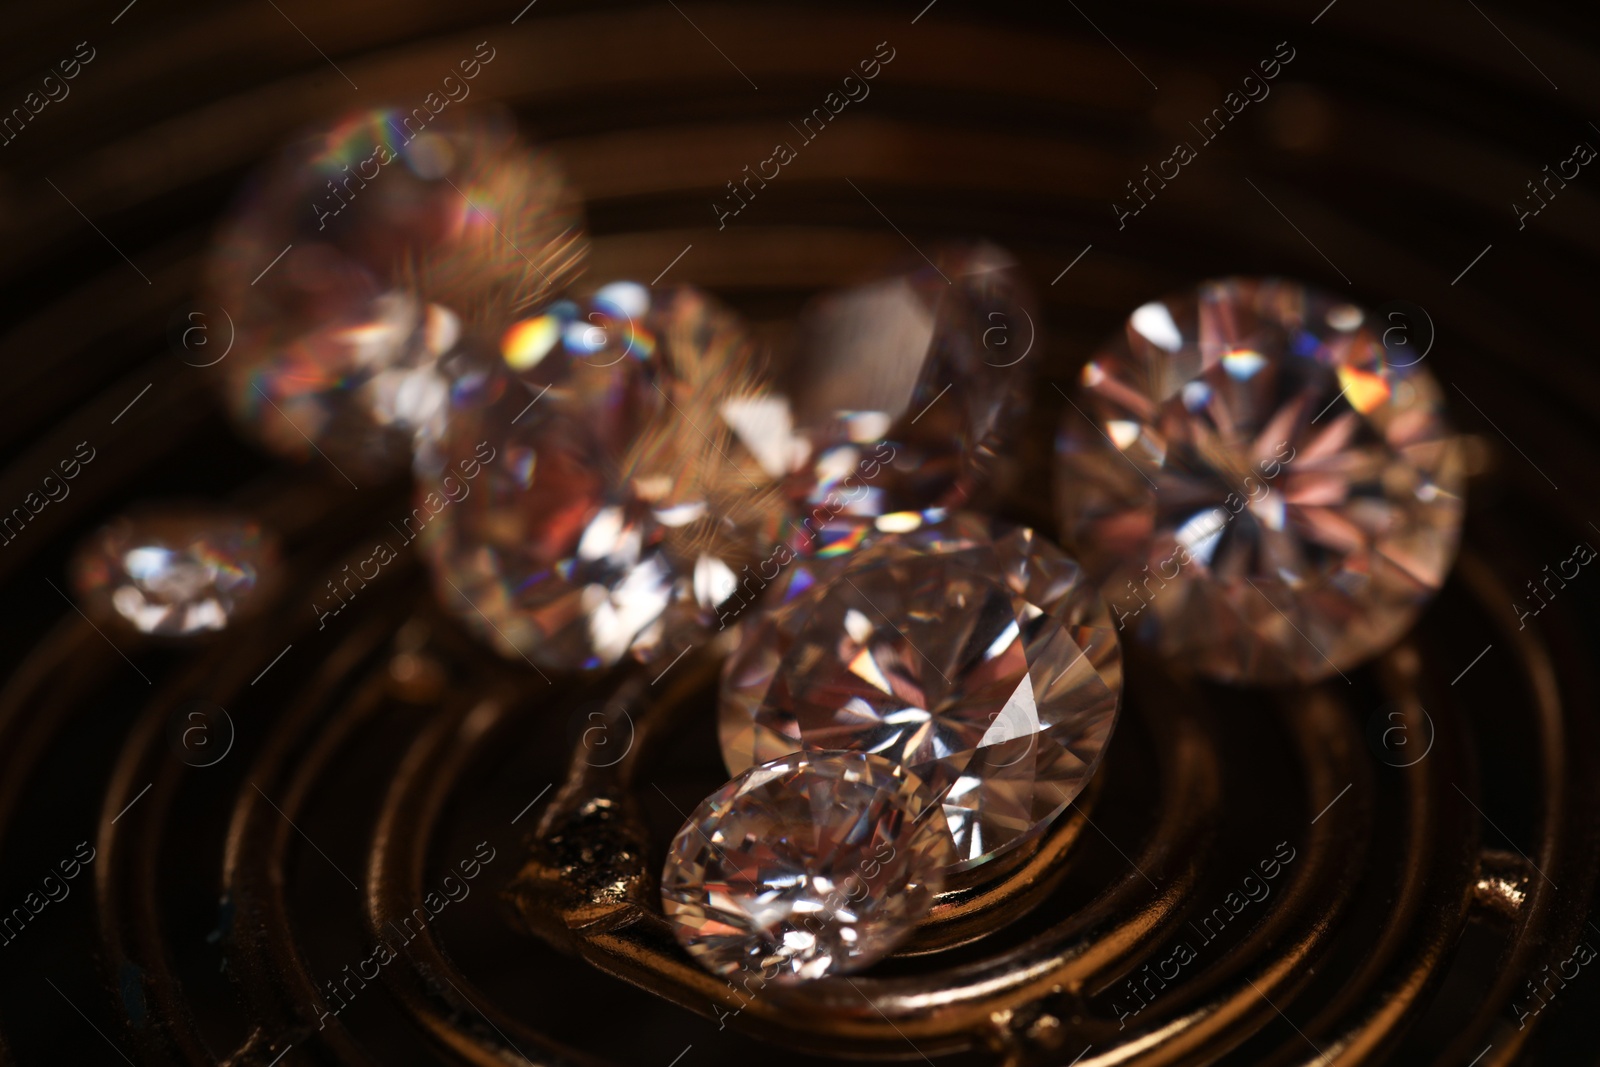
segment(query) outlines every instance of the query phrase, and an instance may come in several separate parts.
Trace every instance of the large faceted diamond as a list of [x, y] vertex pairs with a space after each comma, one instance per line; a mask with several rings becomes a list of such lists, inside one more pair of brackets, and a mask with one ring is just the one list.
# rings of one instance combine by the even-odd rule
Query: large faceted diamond
[[887, 954], [911, 933], [942, 888], [944, 873], [955, 858], [940, 807], [916, 776], [880, 758], [858, 753], [791, 756], [749, 770], [705, 800], [690, 816], [673, 840], [662, 878], [663, 906], [679, 940], [694, 958], [714, 974], [742, 977], [746, 991], [754, 995], [766, 981], [794, 981], [859, 970]]
[[1463, 464], [1457, 443], [1443, 419], [1440, 389], [1408, 345], [1392, 360], [1382, 343], [1388, 324], [1333, 296], [1274, 279], [1226, 279], [1140, 308], [1083, 369], [1080, 410], [1068, 410], [1058, 445], [1058, 490], [1065, 538], [1100, 580], [1119, 629], [1129, 628], [1178, 664], [1223, 680], [1250, 683], [1311, 682], [1353, 665], [1396, 641], [1441, 584], [1454, 558], [1462, 515]]
[[580, 270], [586, 250], [577, 203], [548, 156], [524, 145], [499, 113], [451, 109], [438, 115], [379, 108], [361, 110], [303, 134], [255, 177], [222, 227], [208, 264], [209, 292], [236, 332], [227, 355], [214, 370], [239, 426], [273, 451], [297, 459], [316, 459], [318, 450], [353, 478], [392, 474], [410, 460], [414, 433], [431, 431], [449, 384], [432, 367], [459, 335], [455, 312], [501, 310], [551, 296]]
[[849, 750], [873, 753], [910, 769], [940, 798], [960, 869], [974, 866], [1036, 835], [1080, 793], [1096, 769], [1115, 722], [1121, 687], [1121, 653], [1108, 613], [1075, 562], [1034, 532], [967, 513], [905, 529], [915, 517], [892, 516], [828, 569], [809, 559], [791, 570], [796, 579], [773, 592], [780, 605], [756, 617], [724, 671], [719, 734], [725, 761], [733, 773], [787, 753]]
[[564, 301], [513, 325], [492, 346], [479, 342], [447, 360], [455, 381], [444, 436], [417, 454], [418, 507], [413, 511], [441, 601], [503, 654], [555, 669], [598, 668], [628, 657], [643, 662], [674, 657], [703, 638], [744, 573], [776, 544], [784, 512], [777, 487], [731, 427], [726, 412], [760, 400], [762, 386], [754, 344], [732, 314], [690, 288], [655, 292], [631, 282], [602, 286], [585, 310]]

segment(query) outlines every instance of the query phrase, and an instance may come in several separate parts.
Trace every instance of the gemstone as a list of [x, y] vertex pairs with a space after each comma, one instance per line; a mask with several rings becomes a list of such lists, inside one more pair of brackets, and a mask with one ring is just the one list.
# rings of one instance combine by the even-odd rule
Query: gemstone
[[1390, 359], [1384, 345], [1385, 323], [1338, 297], [1282, 280], [1235, 278], [1205, 282], [1196, 290], [1142, 306], [1084, 368], [1077, 411], [1069, 408], [1058, 441], [1058, 495], [1065, 539], [1103, 586], [1119, 629], [1129, 629], [1176, 665], [1235, 683], [1310, 683], [1354, 665], [1395, 642], [1443, 582], [1457, 547], [1463, 509], [1464, 466], [1460, 446], [1445, 422], [1440, 388], [1418, 358]]
[[704, 638], [746, 571], [769, 553], [781, 533], [784, 500], [729, 421], [728, 412], [760, 402], [763, 380], [755, 346], [734, 316], [693, 289], [653, 291], [632, 282], [599, 288], [584, 309], [566, 300], [513, 324], [490, 343], [476, 342], [474, 369], [457, 372], [443, 438], [419, 452], [417, 521], [441, 601], [505, 655], [560, 670], [598, 668], [628, 657], [644, 662], [673, 657]]
[[[424, 306], [404, 291], [391, 291], [374, 298], [360, 312], [310, 327], [274, 354], [270, 367], [256, 365], [246, 379], [232, 382], [235, 415], [249, 424], [258, 439], [276, 453], [304, 460], [323, 448], [341, 473], [347, 467], [358, 477], [383, 475], [410, 454], [418, 442], [441, 432], [449, 386], [436, 361], [455, 344], [461, 329], [459, 317], [437, 303]], [[244, 375], [246, 363], [240, 361], [227, 371]]]
[[578, 208], [549, 158], [524, 146], [497, 112], [450, 111], [436, 116], [370, 108], [305, 134], [255, 178], [221, 231], [207, 266], [211, 300], [232, 324], [232, 344], [216, 373], [237, 424], [274, 452], [306, 461], [319, 449], [339, 468], [357, 476], [391, 474], [409, 462], [415, 432], [429, 429], [448, 385], [433, 372], [432, 363], [453, 345], [460, 328], [454, 310], [512, 308], [545, 297], [577, 274], [585, 251]]
[[71, 564], [71, 581], [79, 603], [91, 619], [114, 622], [142, 633], [169, 636], [189, 636], [223, 629], [258, 605], [264, 585], [274, 576], [278, 557], [277, 539], [254, 521], [238, 516], [189, 510], [153, 510], [119, 517], [89, 537], [78, 549]]
[[927, 266], [877, 282], [825, 295], [803, 310], [790, 342], [781, 353], [781, 397], [745, 414], [745, 427], [764, 466], [783, 475], [800, 511], [815, 512], [819, 522], [841, 513], [875, 516], [887, 512], [953, 506], [964, 501], [985, 481], [1027, 404], [1028, 372], [1021, 364], [1034, 341], [1032, 298], [1013, 260], [997, 247], [981, 244], [938, 249]]
[[720, 976], [746, 975], [744, 985], [789, 982], [857, 971], [886, 956], [912, 932], [942, 889], [945, 871], [955, 859], [941, 808], [917, 777], [887, 761], [865, 753], [787, 756], [749, 769], [705, 800], [689, 817], [672, 842], [662, 878], [662, 905], [679, 941], [700, 964]]
[[1077, 563], [1034, 531], [972, 514], [884, 515], [869, 527], [837, 521], [846, 536], [823, 538], [833, 565], [808, 557], [780, 575], [764, 609], [747, 624], [738, 648], [725, 665], [720, 698], [720, 740], [725, 762], [732, 773], [793, 752], [869, 751], [917, 774], [941, 803], [957, 869], [970, 869], [1035, 837], [1079, 795], [1097, 768], [1117, 718], [1121, 686], [1121, 651], [1106, 608]]

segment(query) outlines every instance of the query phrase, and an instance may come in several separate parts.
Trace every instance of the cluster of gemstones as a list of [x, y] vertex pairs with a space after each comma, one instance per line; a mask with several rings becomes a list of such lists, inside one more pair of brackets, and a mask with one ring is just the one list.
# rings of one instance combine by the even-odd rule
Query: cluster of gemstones
[[[379, 108], [307, 133], [257, 176], [224, 226], [209, 263], [210, 298], [236, 323], [236, 345], [215, 373], [237, 424], [264, 447], [355, 481], [413, 469], [417, 507], [409, 521], [442, 603], [499, 653], [556, 672], [671, 661], [734, 624], [741, 638], [725, 667], [719, 712], [722, 753], [733, 780], [696, 809], [672, 843], [662, 882], [664, 908], [687, 951], [717, 974], [786, 981], [857, 970], [892, 952], [930, 911], [946, 878], [1036, 840], [1087, 786], [1114, 731], [1122, 687], [1121, 633], [1152, 643], [1170, 662], [1231, 683], [1312, 682], [1372, 655], [1408, 627], [1451, 565], [1461, 518], [1462, 462], [1430, 373], [1391, 358], [1362, 310], [1289, 281], [1226, 278], [1139, 308], [1085, 367], [1057, 443], [1057, 505], [1071, 556], [1038, 532], [970, 512], [1027, 412], [1037, 316], [1017, 265], [990, 244], [944, 247], [915, 270], [816, 299], [780, 345], [762, 344], [736, 314], [697, 289], [584, 279], [588, 245], [577, 200], [546, 153], [523, 143], [496, 112], [458, 113], [414, 133], [399, 113]], [[82, 602], [145, 633], [179, 635], [221, 628], [266, 584], [275, 544], [253, 521], [182, 516], [115, 523], [81, 552], [74, 576]]]

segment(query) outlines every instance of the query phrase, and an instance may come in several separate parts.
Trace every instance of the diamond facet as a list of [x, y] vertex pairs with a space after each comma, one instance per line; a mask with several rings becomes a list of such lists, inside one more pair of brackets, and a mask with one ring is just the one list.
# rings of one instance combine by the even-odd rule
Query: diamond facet
[[[805, 512], [849, 496], [831, 511], [872, 516], [894, 511], [953, 506], [964, 501], [992, 470], [997, 453], [1025, 407], [1027, 375], [1018, 365], [1032, 346], [1035, 321], [1027, 288], [1009, 255], [990, 244], [936, 249], [930, 265], [886, 280], [825, 295], [803, 311], [786, 358], [786, 404], [752, 421], [771, 465], [790, 472], [788, 488]], [[845, 484], [853, 474], [861, 487]]]
[[[759, 401], [763, 387], [753, 345], [733, 315], [690, 289], [654, 293], [639, 284], [619, 283], [600, 288], [586, 312], [564, 302], [510, 327], [490, 354], [495, 365], [457, 375], [445, 437], [417, 455], [419, 504], [462, 496], [427, 524], [424, 542], [441, 600], [504, 654], [558, 669], [595, 668], [629, 657], [642, 661], [673, 657], [704, 634], [739, 583], [741, 572], [758, 562], [778, 539], [783, 513], [779, 490], [735, 432], [728, 412]], [[483, 477], [463, 493], [460, 471], [475, 458], [484, 465]]]
[[720, 737], [725, 762], [733, 773], [787, 753], [872, 752], [916, 773], [941, 802], [958, 868], [971, 868], [1035, 836], [1082, 791], [1098, 765], [1116, 719], [1121, 687], [1121, 651], [1107, 611], [1076, 563], [1032, 530], [960, 513], [908, 529], [910, 521], [837, 542], [824, 551], [856, 543], [829, 568], [810, 558], [795, 565], [771, 593], [778, 606], [755, 617], [725, 668], [720, 703]]
[[576, 276], [585, 251], [576, 204], [546, 155], [530, 151], [494, 113], [446, 112], [426, 122], [393, 108], [359, 111], [290, 145], [247, 191], [222, 231], [208, 266], [212, 298], [228, 315], [236, 337], [218, 372], [235, 421], [274, 452], [305, 460], [320, 448], [342, 469], [386, 475], [409, 461], [413, 432], [428, 428], [448, 385], [432, 371], [432, 362], [453, 344], [460, 328], [452, 309], [514, 306], [550, 291]]
[[792, 755], [750, 769], [712, 795], [693, 812], [673, 840], [662, 878], [663, 906], [679, 940], [695, 959], [715, 974], [784, 982], [860, 970], [888, 954], [910, 934], [942, 888], [944, 871], [955, 859], [941, 808], [915, 776], [875, 756], [859, 753]]
[[1460, 449], [1443, 418], [1440, 388], [1418, 359], [1389, 360], [1383, 342], [1384, 324], [1336, 297], [1273, 279], [1224, 279], [1140, 308], [1083, 369], [1081, 412], [1068, 409], [1058, 443], [1058, 493], [1065, 537], [1103, 586], [1119, 628], [1128, 627], [1175, 662], [1221, 680], [1249, 683], [1310, 682], [1353, 665], [1397, 640], [1443, 581], [1454, 557], [1462, 518], [1464, 471]]
[[148, 635], [185, 636], [221, 630], [250, 609], [277, 562], [277, 540], [254, 522], [244, 518], [187, 511], [171, 511], [119, 517], [92, 536], [79, 548], [71, 567], [72, 586], [89, 617], [117, 623]]

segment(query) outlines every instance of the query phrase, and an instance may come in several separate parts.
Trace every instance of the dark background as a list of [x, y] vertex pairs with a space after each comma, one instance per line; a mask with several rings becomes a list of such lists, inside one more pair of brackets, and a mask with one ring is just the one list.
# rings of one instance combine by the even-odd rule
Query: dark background
[[[10, 509], [81, 439], [97, 458], [1, 555], [0, 909], [10, 909], [81, 840], [113, 845], [0, 956], [0, 1062], [268, 1062], [293, 1038], [284, 1062], [472, 1062], [429, 1042], [413, 1008], [375, 986], [342, 1016], [350, 1044], [331, 1045], [293, 1021], [304, 1007], [273, 968], [239, 974], [232, 899], [222, 895], [227, 827], [243, 805], [304, 770], [302, 806], [263, 877], [289, 900], [285, 930], [318, 980], [371, 952], [360, 908], [372, 820], [398, 764], [434, 719], [435, 703], [359, 696], [400, 621], [422, 620], [453, 680], [441, 707], [502, 683], [527, 698], [426, 843], [427, 882], [488, 840], [498, 853], [470, 898], [441, 916], [437, 935], [476, 1006], [495, 1018], [613, 1061], [664, 1066], [803, 1061], [603, 976], [512, 929], [500, 899], [533, 818], [509, 820], [557, 776], [590, 694], [580, 682], [546, 692], [467, 646], [434, 612], [410, 562], [335, 636], [309, 630], [302, 601], [199, 653], [132, 648], [134, 670], [88, 629], [60, 595], [70, 548], [97, 523], [136, 500], [174, 496], [228, 499], [266, 510], [287, 531], [295, 581], [311, 588], [380, 516], [406, 511], [406, 485], [364, 487], [357, 500], [322, 470], [283, 467], [232, 435], [206, 377], [169, 345], [169, 323], [191, 306], [210, 229], [248, 170], [296, 128], [352, 108], [417, 102], [483, 40], [497, 49], [473, 93], [513, 107], [525, 133], [556, 150], [587, 203], [595, 276], [653, 277], [689, 244], [667, 279], [707, 287], [761, 324], [779, 324], [816, 290], [872, 277], [925, 241], [987, 236], [1016, 253], [1043, 299], [1043, 341], [1030, 362], [1038, 398], [996, 507], [1050, 529], [1048, 457], [1064, 386], [1095, 343], [1142, 301], [1217, 274], [1279, 273], [1340, 291], [1372, 309], [1407, 300], [1435, 327], [1428, 359], [1478, 457], [1466, 545], [1508, 595], [1597, 531], [1595, 276], [1600, 206], [1590, 165], [1520, 230], [1511, 204], [1581, 141], [1600, 146], [1600, 36], [1592, 6], [1468, 1], [986, 5], [967, 0], [802, 6], [590, 3], [511, 3], [108, 0], [0, 8], [0, 109], [12, 108], [84, 40], [96, 57], [0, 154], [0, 508]], [[1450, 777], [1419, 810], [1401, 807], [1402, 776], [1370, 752], [1347, 832], [1371, 844], [1347, 869], [1353, 892], [1292, 998], [1184, 1062], [1309, 1063], [1348, 1020], [1319, 1014], [1348, 982], [1387, 996], [1359, 967], [1408, 871], [1473, 886], [1479, 852], [1525, 853], [1541, 871], [1531, 917], [1507, 930], [1461, 924], [1413, 957], [1425, 995], [1382, 1037], [1341, 1047], [1347, 1062], [1593, 1063], [1600, 976], [1586, 968], [1521, 1032], [1510, 1004], [1523, 984], [1594, 938], [1595, 822], [1592, 667], [1600, 581], [1585, 573], [1532, 626], [1537, 646], [1519, 643], [1512, 610], [1454, 580], [1420, 625], [1416, 644]], [[1192, 715], [1225, 770], [1194, 904], [1206, 908], [1276, 842], [1307, 830], [1302, 791], [1316, 757], [1296, 748], [1282, 711], [1305, 696], [1208, 690], [1196, 708], [1156, 708], [1135, 678], [1096, 808], [1098, 825], [1161, 881], [1163, 783], [1153, 744], [1170, 714]], [[711, 204], [884, 40], [896, 51], [870, 89], [720, 232]], [[174, 774], [162, 731], [172, 709], [197, 696], [222, 703], [239, 730], [229, 761]], [[998, 942], [1019, 943], [1129, 871], [1105, 842], [1088, 839], [1058, 897]], [[1270, 89], [1204, 148], [1188, 130], [1282, 42], [1296, 53]], [[709, 723], [655, 779], [684, 808], [720, 783]], [[1183, 139], [1200, 155], [1122, 230], [1111, 204]], [[1385, 698], [1371, 672], [1360, 672], [1343, 712], [1358, 735]], [[1272, 961], [1270, 943], [1213, 962], [1200, 983]], [[1453, 864], [1415, 844], [1427, 828], [1462, 838]], [[643, 803], [661, 841], [678, 817], [646, 792]], [[294, 648], [257, 687], [248, 683], [288, 643]], [[146, 780], [163, 784], [112, 827]], [[1442, 807], [1459, 793], [1478, 814]]]

